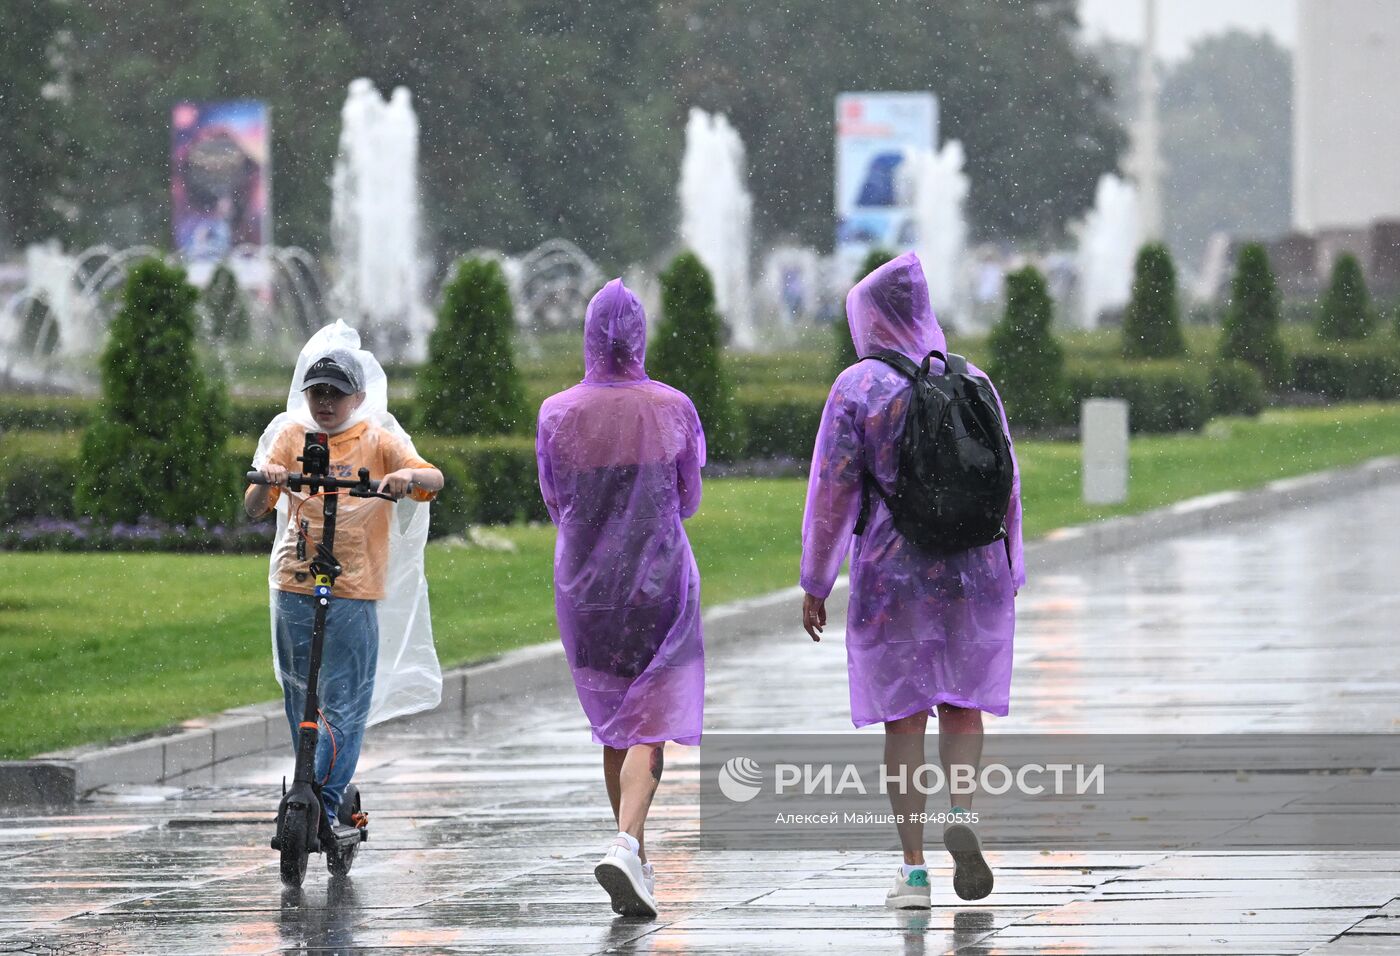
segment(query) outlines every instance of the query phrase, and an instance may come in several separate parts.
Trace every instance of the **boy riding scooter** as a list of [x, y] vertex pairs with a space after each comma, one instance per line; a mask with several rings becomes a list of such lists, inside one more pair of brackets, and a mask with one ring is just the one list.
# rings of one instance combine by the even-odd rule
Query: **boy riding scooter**
[[358, 335], [341, 321], [318, 332], [301, 352], [286, 411], [275, 418], [262, 435], [244, 501], [251, 517], [278, 509], [278, 530], [270, 563], [273, 644], [293, 746], [302, 750], [298, 764], [321, 806], [310, 806], [296, 783], [279, 810], [277, 848], [282, 851], [283, 882], [300, 885], [308, 850], [324, 849], [331, 872], [345, 872], [360, 839], [365, 817], [350, 785], [367, 725], [437, 706], [442, 683], [432, 642], [421, 556], [427, 530], [427, 503], [444, 484], [441, 472], [417, 455], [410, 438], [387, 411], [387, 379], [372, 354], [358, 348]]

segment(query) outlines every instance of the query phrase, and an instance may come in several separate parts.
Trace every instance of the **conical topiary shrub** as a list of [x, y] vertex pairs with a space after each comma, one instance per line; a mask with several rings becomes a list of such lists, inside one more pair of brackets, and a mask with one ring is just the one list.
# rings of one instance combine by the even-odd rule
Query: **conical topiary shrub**
[[[834, 340], [833, 365], [833, 378], [859, 360], [844, 312], [844, 302], [841, 316], [833, 325]], [[868, 252], [857, 274], [853, 278], [852, 285], [856, 284], [882, 265], [892, 260], [895, 255], [888, 250], [877, 247]]]
[[151, 258], [133, 266], [124, 288], [121, 308], [112, 322], [101, 364], [102, 396], [96, 416], [82, 438], [75, 504], [80, 512], [108, 522], [132, 522], [145, 514], [174, 524], [187, 524], [201, 517], [217, 523], [232, 519], [243, 486], [234, 460], [224, 451], [228, 436], [228, 406], [221, 383], [207, 376], [196, 352], [197, 290], [185, 280], [184, 270]]
[[1223, 358], [1243, 360], [1259, 371], [1267, 385], [1276, 389], [1284, 385], [1288, 377], [1288, 357], [1279, 331], [1280, 315], [1280, 299], [1276, 281], [1270, 266], [1266, 250], [1261, 244], [1251, 243], [1242, 248], [1231, 286], [1231, 293], [1225, 312], [1220, 353]]
[[202, 303], [207, 319], [209, 335], [217, 341], [230, 343], [247, 341], [250, 333], [250, 316], [235, 274], [221, 263], [213, 272], [208, 283], [201, 296]]
[[1374, 324], [1369, 295], [1360, 263], [1354, 255], [1348, 253], [1340, 256], [1334, 265], [1329, 286], [1323, 297], [1317, 331], [1320, 338], [1335, 341], [1359, 340], [1370, 334]]
[[509, 291], [502, 270], [494, 260], [466, 259], [459, 262], [451, 279], [445, 287], [437, 324], [429, 340], [429, 357], [418, 378], [417, 398], [422, 426], [432, 432], [451, 435], [500, 434], [528, 431], [533, 421], [526, 409], [524, 384], [514, 361], [512, 339], [514, 320]]
[[1006, 303], [1003, 317], [991, 331], [988, 342], [991, 355], [988, 372], [1002, 397], [1009, 422], [1016, 427], [1041, 427], [1069, 421], [1071, 403], [1065, 371], [1064, 350], [1052, 333], [1052, 302], [1043, 275], [1030, 265], [1008, 275], [1006, 282]]
[[713, 280], [697, 256], [687, 251], [677, 256], [660, 276], [662, 316], [648, 351], [648, 375], [686, 393], [694, 403], [705, 431], [708, 451], [716, 459], [732, 460], [743, 454], [745, 427], [733, 396], [733, 386], [723, 366], [721, 348], [722, 324], [716, 309]]
[[1131, 297], [1124, 316], [1122, 352], [1125, 358], [1144, 359], [1183, 356], [1186, 352], [1186, 343], [1182, 332], [1176, 294], [1176, 272], [1168, 248], [1160, 243], [1150, 243], [1142, 248], [1137, 256]]

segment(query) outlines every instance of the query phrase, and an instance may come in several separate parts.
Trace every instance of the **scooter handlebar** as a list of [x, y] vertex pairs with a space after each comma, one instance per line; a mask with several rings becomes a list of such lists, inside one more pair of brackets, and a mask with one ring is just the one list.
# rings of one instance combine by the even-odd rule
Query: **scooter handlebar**
[[[299, 490], [302, 485], [318, 487], [327, 490], [334, 489], [347, 489], [353, 492], [358, 489], [363, 490], [363, 496], [390, 497], [379, 492], [380, 481], [369, 477], [367, 468], [361, 468], [359, 479], [348, 479], [311, 475], [300, 473], [288, 473], [287, 485], [294, 490]], [[246, 475], [248, 483], [258, 485], [270, 485], [269, 481], [259, 470], [249, 470]]]

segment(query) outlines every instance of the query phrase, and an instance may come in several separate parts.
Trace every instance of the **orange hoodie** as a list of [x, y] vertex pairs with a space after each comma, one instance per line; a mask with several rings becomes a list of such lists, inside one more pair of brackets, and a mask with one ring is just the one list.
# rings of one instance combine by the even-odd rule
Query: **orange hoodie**
[[[334, 586], [334, 596], [370, 600], [382, 600], [389, 552], [389, 523], [396, 505], [379, 498], [355, 498], [344, 492], [339, 495], [333, 552], [343, 569]], [[433, 468], [431, 464], [411, 453], [409, 446], [376, 424], [364, 422], [329, 437], [330, 476], [341, 478], [356, 478], [361, 467], [367, 467], [373, 480], [404, 468]], [[313, 590], [308, 564], [321, 537], [323, 525], [322, 497], [307, 497], [305, 492], [291, 492], [289, 520], [284, 533], [274, 546], [276, 566], [275, 585], [278, 590], [310, 595]], [[267, 461], [298, 473], [303, 466], [297, 459], [304, 449], [306, 428], [293, 424], [284, 429], [274, 443]], [[307, 542], [304, 559], [297, 559], [297, 529], [300, 521], [306, 521]], [[410, 495], [414, 501], [431, 501], [435, 494], [415, 488]], [[274, 508], [283, 489], [271, 488], [267, 508]]]

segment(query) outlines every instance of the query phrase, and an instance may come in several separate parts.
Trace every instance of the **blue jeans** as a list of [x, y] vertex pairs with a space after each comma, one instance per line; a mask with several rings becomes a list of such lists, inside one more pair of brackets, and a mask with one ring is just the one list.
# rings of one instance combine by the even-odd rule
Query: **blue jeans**
[[[357, 764], [372, 697], [377, 663], [378, 637], [376, 601], [332, 597], [328, 607], [318, 688], [322, 717], [315, 762], [315, 780], [322, 785], [321, 798], [327, 814], [333, 818]], [[306, 683], [316, 604], [314, 596], [278, 591], [276, 595], [275, 630], [279, 666], [294, 754], [305, 705]]]

